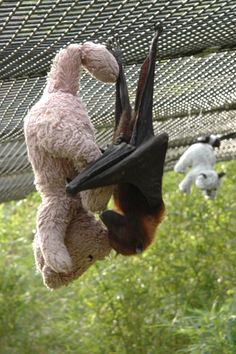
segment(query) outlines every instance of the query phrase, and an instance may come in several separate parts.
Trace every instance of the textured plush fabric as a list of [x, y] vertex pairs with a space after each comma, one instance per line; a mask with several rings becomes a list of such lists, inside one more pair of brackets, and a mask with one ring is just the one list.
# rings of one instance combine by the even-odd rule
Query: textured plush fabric
[[[65, 188], [66, 181], [74, 178], [85, 166], [99, 157], [101, 153], [95, 142], [94, 130], [89, 118], [85, 107], [78, 94], [81, 65], [86, 65], [87, 70], [92, 71], [92, 75], [107, 82], [115, 82], [118, 74], [118, 65], [111, 53], [103, 46], [88, 42], [83, 45], [73, 44], [60, 51], [55, 58], [48, 76], [47, 85], [40, 100], [33, 107], [25, 118], [24, 129], [29, 161], [31, 162], [35, 177], [35, 185], [42, 198], [42, 202], [37, 213], [37, 235], [34, 243], [36, 262], [38, 269], [43, 272], [43, 277], [46, 285], [52, 288], [58, 286], [58, 277], [65, 280], [66, 283], [84, 272], [96, 259], [100, 259], [109, 253], [110, 249], [105, 229], [87, 209], [95, 211], [104, 209], [111, 195], [112, 188], [103, 188], [82, 193], [75, 198], [71, 198], [66, 195]], [[63, 279], [61, 272], [67, 275]], [[88, 258], [92, 257], [92, 261], [88, 262]], [[101, 57], [99, 61], [99, 52]]]
[[72, 268], [70, 272], [66, 274], [64, 273], [58, 273], [54, 271], [46, 264], [40, 248], [38, 236], [36, 235], [33, 246], [38, 271], [42, 273], [44, 283], [48, 288], [55, 289], [68, 284], [73, 280], [78, 278], [82, 274], [97, 260], [101, 260], [110, 253], [110, 248], [107, 237], [107, 232], [100, 221], [95, 219], [93, 213], [88, 213], [85, 209], [82, 208], [75, 210], [71, 221], [66, 233], [65, 244], [66, 246], [72, 261]]

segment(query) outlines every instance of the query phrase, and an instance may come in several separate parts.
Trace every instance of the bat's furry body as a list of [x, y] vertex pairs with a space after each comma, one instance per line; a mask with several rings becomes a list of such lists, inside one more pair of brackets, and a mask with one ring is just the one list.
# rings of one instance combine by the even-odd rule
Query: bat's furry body
[[[103, 157], [82, 172], [67, 188], [70, 193], [106, 185], [115, 184], [114, 195], [114, 210], [108, 210], [101, 213], [101, 218], [107, 227], [111, 246], [119, 253], [126, 255], [133, 255], [141, 252], [149, 246], [153, 241], [156, 229], [164, 214], [164, 203], [162, 197], [162, 179], [165, 156], [168, 142], [168, 135], [164, 133], [156, 137], [154, 136], [152, 122], [153, 91], [157, 41], [159, 32], [157, 31], [152, 42], [149, 54], [142, 66], [140, 74], [134, 111], [130, 106], [126, 81], [119, 53], [113, 52], [119, 64], [119, 74], [116, 85], [116, 102], [115, 123], [114, 144], [105, 152]], [[114, 157], [114, 165], [110, 160]]]

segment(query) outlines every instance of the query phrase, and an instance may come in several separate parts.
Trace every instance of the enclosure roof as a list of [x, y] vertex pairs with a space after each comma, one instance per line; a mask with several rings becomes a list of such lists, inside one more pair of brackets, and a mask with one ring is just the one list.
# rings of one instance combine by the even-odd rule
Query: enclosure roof
[[[134, 100], [139, 68], [147, 53], [153, 33], [153, 24], [162, 23], [164, 30], [158, 47], [153, 109], [155, 133], [166, 131], [170, 137], [170, 146], [166, 161], [166, 169], [171, 169], [180, 155], [199, 135], [218, 134], [222, 137], [222, 144], [217, 153], [218, 161], [236, 158], [236, 139], [233, 135], [236, 131], [236, 0], [178, 0], [166, 1], [128, 0], [58, 1], [40, 0], [36, 1], [20, 0], [18, 1], [0, 1], [0, 142], [1, 146], [0, 171], [0, 202], [22, 198], [34, 189], [33, 176], [27, 157], [23, 131], [23, 121], [28, 111], [39, 98], [45, 86], [46, 78], [52, 59], [59, 49], [70, 43], [81, 43], [89, 40], [106, 43], [109, 38], [118, 37], [122, 51], [131, 99]], [[97, 131], [97, 141], [100, 146], [105, 146], [111, 142], [114, 116], [115, 85], [104, 85], [83, 72], [80, 93], [87, 106], [90, 117]]]

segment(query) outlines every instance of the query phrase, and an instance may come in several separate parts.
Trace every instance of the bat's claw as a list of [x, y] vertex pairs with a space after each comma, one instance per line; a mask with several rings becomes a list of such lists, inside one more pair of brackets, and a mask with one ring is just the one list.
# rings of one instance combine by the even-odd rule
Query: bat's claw
[[120, 42], [120, 37], [118, 35], [114, 35], [114, 36], [109, 37], [106, 42], [106, 46], [108, 50], [109, 50], [113, 53], [115, 51], [117, 51], [121, 53]]

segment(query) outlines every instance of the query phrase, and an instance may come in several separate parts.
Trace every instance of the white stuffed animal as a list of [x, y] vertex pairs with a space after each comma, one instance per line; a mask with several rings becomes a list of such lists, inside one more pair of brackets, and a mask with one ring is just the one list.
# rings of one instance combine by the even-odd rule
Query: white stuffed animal
[[[214, 135], [204, 138], [199, 138], [197, 143], [193, 144], [185, 151], [176, 164], [174, 168], [175, 172], [182, 173], [187, 172], [186, 177], [180, 182], [179, 187], [180, 191], [186, 194], [190, 193], [193, 182], [200, 190], [202, 190], [206, 198], [214, 199], [221, 182], [221, 178], [226, 174], [223, 172], [218, 173], [212, 168], [216, 162], [216, 160], [213, 148], [220, 146], [220, 140]], [[186, 171], [191, 168], [189, 172]]]

